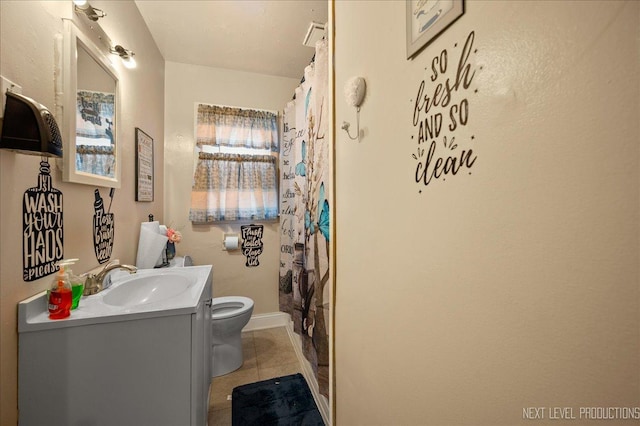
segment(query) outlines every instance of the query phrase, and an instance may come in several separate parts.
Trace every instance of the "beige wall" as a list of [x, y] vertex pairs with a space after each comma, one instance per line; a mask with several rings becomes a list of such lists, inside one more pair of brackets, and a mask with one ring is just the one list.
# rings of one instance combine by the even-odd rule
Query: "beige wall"
[[[368, 92], [359, 117], [365, 136], [359, 143], [349, 140], [344, 132], [337, 129], [336, 154], [337, 277], [335, 349], [337, 417], [338, 425], [512, 425], [526, 422], [521, 411], [527, 407], [573, 407], [576, 417], [580, 406], [640, 407], [639, 181], [639, 54], [640, 2], [539, 2], [465, 1], [466, 13], [411, 62], [405, 57], [405, 1], [335, 1], [336, 122], [355, 121], [355, 111], [342, 100], [342, 86], [350, 76], [366, 77]], [[431, 60], [447, 48], [451, 83], [465, 41], [472, 30], [476, 36], [468, 62], [476, 72], [470, 88], [453, 93], [452, 105], [466, 98], [470, 106], [468, 124], [451, 132], [444, 129], [437, 139], [436, 156], [459, 155], [462, 149], [472, 149], [477, 158], [473, 166], [431, 181], [428, 186], [415, 181], [418, 130], [411, 124], [415, 101], [422, 78], [431, 99], [437, 83], [431, 83]], [[443, 136], [455, 137], [457, 149], [444, 148]], [[443, 128], [448, 122], [448, 108], [434, 107], [431, 112], [446, 111]], [[549, 418], [534, 423], [564, 424]], [[578, 419], [565, 424], [585, 424]]]
[[[639, 212], [638, 37], [640, 6], [637, 2], [466, 2], [466, 14], [412, 61], [405, 60], [404, 1], [336, 1], [336, 122], [355, 121], [355, 111], [341, 100], [345, 80], [359, 74], [367, 79], [368, 94], [361, 112], [362, 141], [354, 142], [338, 129], [336, 144], [336, 419], [338, 425], [429, 424], [509, 425], [521, 423], [523, 407], [572, 407], [576, 416], [580, 406], [640, 406]], [[277, 224], [265, 224], [265, 249], [259, 268], [245, 268], [243, 255], [221, 251], [222, 232], [237, 232], [240, 226], [191, 227], [187, 218], [193, 156], [193, 101], [281, 110], [298, 81], [169, 63], [165, 66], [133, 2], [91, 2], [110, 15], [100, 22], [112, 39], [135, 51], [139, 66], [135, 71], [122, 71], [123, 105], [120, 141], [124, 141], [123, 186], [115, 195], [116, 233], [113, 257], [134, 262], [139, 225], [149, 213], [184, 232], [177, 254], [190, 253], [199, 264], [214, 263], [214, 295], [246, 295], [256, 299], [256, 313], [277, 311]], [[28, 283], [21, 280], [21, 205], [23, 192], [36, 183], [39, 158], [0, 151], [0, 393], [0, 424], [17, 424], [17, 350], [16, 303], [46, 288], [50, 278]], [[429, 80], [432, 59], [447, 48], [450, 66], [455, 65], [468, 33], [475, 31], [474, 52], [468, 61], [476, 72], [470, 89], [453, 94], [456, 100], [469, 99], [468, 125], [441, 134], [457, 138], [458, 151], [471, 148], [478, 159], [471, 168], [424, 185], [415, 182], [417, 129], [412, 126], [413, 106], [421, 79], [432, 93], [435, 87]], [[53, 108], [53, 36], [63, 31], [60, 19], [69, 2], [5, 1], [0, 1], [0, 74], [24, 86], [23, 93]], [[90, 227], [94, 187], [63, 183], [57, 170], [53, 185], [64, 193], [65, 257], [81, 257], [78, 273], [95, 266]], [[155, 203], [134, 203], [134, 127], [140, 127], [155, 139]], [[436, 155], [445, 155], [440, 136]]]
[[245, 267], [246, 257], [239, 251], [223, 251], [223, 233], [239, 233], [241, 224], [232, 222], [218, 225], [192, 225], [189, 220], [190, 193], [193, 179], [194, 161], [194, 106], [196, 102], [280, 111], [292, 96], [300, 80], [223, 69], [167, 62], [165, 90], [166, 96], [165, 127], [165, 221], [183, 233], [183, 241], [175, 247], [178, 255], [190, 254], [196, 264], [213, 264], [213, 296], [217, 297], [234, 295], [250, 297], [255, 301], [254, 314], [278, 312], [279, 241], [278, 222], [264, 222], [263, 252], [259, 257], [260, 266], [256, 267]]
[[[118, 258], [127, 263], [135, 263], [139, 224], [150, 212], [162, 220], [163, 210], [163, 167], [164, 62], [133, 1], [108, 2], [95, 0], [91, 4], [107, 12], [108, 16], [99, 22], [111, 39], [135, 52], [138, 65], [136, 70], [127, 70], [119, 65], [122, 100], [119, 146], [122, 150], [122, 187], [116, 191], [111, 210], [115, 215], [115, 237], [112, 258]], [[0, 224], [2, 235], [0, 239], [0, 344], [1, 402], [0, 425], [17, 424], [17, 346], [16, 319], [18, 302], [45, 289], [49, 284], [51, 276], [32, 282], [22, 281], [22, 196], [26, 189], [36, 185], [40, 158], [0, 150]], [[61, 17], [70, 15], [71, 2], [33, 1], [4, 1], [0, 1], [0, 74], [23, 87], [23, 94], [35, 99], [54, 111], [54, 35], [64, 33]], [[56, 170], [52, 172], [54, 186], [64, 194], [64, 257], [81, 259], [73, 271], [83, 272], [98, 265], [93, 249], [92, 230], [93, 200], [96, 187], [61, 182], [61, 171]], [[134, 185], [135, 127], [139, 127], [155, 139], [155, 201], [151, 203], [136, 203]], [[108, 202], [109, 188], [101, 188], [102, 197]]]

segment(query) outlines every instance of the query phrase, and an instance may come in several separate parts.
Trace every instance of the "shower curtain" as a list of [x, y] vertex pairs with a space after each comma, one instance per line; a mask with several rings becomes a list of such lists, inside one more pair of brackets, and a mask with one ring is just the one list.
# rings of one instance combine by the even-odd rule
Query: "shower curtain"
[[283, 140], [280, 156], [280, 214], [281, 242], [280, 281], [280, 310], [290, 314], [294, 323], [294, 331], [300, 334], [303, 353], [310, 363], [316, 376], [320, 393], [329, 397], [329, 316], [331, 277], [329, 268], [330, 214], [330, 195], [331, 183], [328, 130], [328, 47], [326, 39], [317, 42], [314, 62], [306, 68], [303, 81], [295, 91], [295, 98], [285, 106], [283, 122]]

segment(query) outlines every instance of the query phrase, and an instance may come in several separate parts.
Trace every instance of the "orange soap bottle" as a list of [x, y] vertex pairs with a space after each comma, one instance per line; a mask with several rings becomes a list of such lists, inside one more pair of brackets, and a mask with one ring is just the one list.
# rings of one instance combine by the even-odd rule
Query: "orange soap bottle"
[[69, 317], [72, 303], [72, 288], [70, 283], [68, 274], [64, 271], [64, 266], [60, 264], [59, 269], [53, 282], [49, 292], [48, 308], [50, 319], [60, 319]]

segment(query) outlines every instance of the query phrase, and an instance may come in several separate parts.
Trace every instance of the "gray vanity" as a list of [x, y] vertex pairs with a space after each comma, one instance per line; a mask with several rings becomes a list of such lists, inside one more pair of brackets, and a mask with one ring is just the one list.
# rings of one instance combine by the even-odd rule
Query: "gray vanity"
[[[116, 282], [108, 289], [96, 295], [83, 297], [77, 310], [72, 311], [71, 317], [63, 320], [48, 320], [46, 305], [46, 292], [41, 293], [19, 304], [19, 422], [21, 426], [38, 425], [90, 426], [135, 425], [173, 426], [180, 425], [206, 425], [210, 379], [212, 266], [191, 267], [141, 271]], [[141, 288], [150, 293], [149, 297], [141, 298]], [[141, 299], [136, 304], [124, 303], [137, 297]], [[180, 290], [176, 295], [176, 284]]]

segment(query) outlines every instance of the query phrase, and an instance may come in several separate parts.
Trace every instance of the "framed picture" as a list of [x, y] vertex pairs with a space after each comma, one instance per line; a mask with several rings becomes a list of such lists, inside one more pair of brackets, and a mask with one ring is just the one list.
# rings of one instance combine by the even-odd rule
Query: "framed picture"
[[406, 29], [407, 59], [410, 59], [433, 40], [464, 13], [464, 9], [463, 0], [406, 0]]
[[153, 147], [153, 139], [139, 128], [135, 128], [136, 156], [136, 196], [135, 200], [138, 201], [150, 202], [154, 200], [154, 170]]

